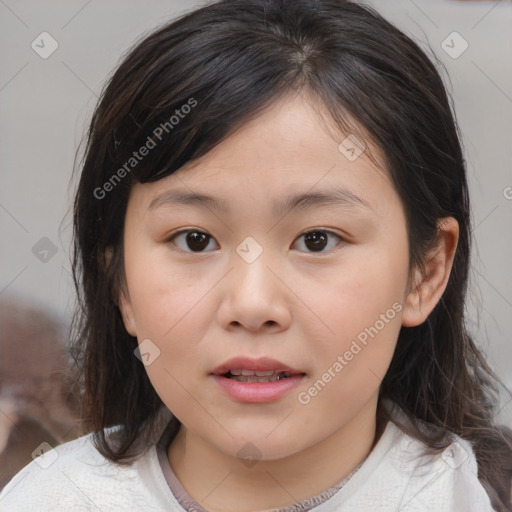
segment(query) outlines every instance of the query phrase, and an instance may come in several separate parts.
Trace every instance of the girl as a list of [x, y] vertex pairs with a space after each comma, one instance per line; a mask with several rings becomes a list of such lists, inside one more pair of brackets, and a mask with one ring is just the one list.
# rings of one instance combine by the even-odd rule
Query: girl
[[83, 372], [84, 417], [92, 433], [54, 449], [47, 449], [8, 484], [0, 498], [1, 510], [275, 511], [511, 511], [512, 432], [493, 424], [495, 378], [466, 329], [463, 316], [470, 254], [470, 213], [464, 161], [450, 104], [438, 72], [417, 45], [373, 10], [348, 0], [223, 0], [191, 12], [145, 38], [128, 55], [112, 77], [93, 116], [75, 206], [75, 279], [82, 305], [75, 324], [75, 353]]

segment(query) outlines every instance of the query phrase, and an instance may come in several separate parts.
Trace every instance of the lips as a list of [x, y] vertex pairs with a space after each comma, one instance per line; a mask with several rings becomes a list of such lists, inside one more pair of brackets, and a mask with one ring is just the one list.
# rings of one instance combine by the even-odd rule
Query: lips
[[291, 377], [293, 375], [287, 372], [263, 371], [257, 371], [237, 369], [238, 370], [232, 370], [223, 375], [224, 377], [241, 382], [273, 382]]
[[229, 360], [217, 367], [211, 374], [212, 379], [229, 398], [237, 402], [259, 404], [276, 401], [284, 397], [303, 382], [306, 377], [306, 373], [273, 359], [267, 358], [254, 359], [243, 357], [237, 357]]
[[305, 375], [305, 372], [292, 367], [274, 359], [266, 358], [253, 359], [245, 357], [235, 357], [222, 364], [213, 370], [212, 375], [221, 376], [243, 382], [271, 382], [288, 378], [298, 375]]

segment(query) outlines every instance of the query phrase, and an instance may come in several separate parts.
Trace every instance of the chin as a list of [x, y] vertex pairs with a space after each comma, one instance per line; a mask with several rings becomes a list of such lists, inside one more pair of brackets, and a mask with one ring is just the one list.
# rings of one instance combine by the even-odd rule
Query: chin
[[284, 429], [278, 435], [275, 431], [269, 435], [267, 434], [273, 430], [266, 427], [262, 430], [253, 424], [251, 428], [238, 431], [230, 431], [233, 436], [227, 444], [222, 443], [222, 446], [217, 445], [218, 449], [231, 456], [242, 459], [247, 462], [248, 467], [252, 462], [261, 461], [270, 461], [282, 459], [295, 454], [305, 448], [303, 438], [300, 444], [296, 441], [296, 437], [301, 435], [296, 430], [292, 433]]

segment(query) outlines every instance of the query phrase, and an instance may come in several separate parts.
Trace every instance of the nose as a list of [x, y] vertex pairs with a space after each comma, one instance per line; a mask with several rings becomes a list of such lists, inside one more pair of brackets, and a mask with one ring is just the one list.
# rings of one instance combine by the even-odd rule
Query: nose
[[221, 325], [225, 330], [244, 329], [253, 332], [264, 331], [273, 333], [285, 330], [290, 326], [291, 314], [290, 310], [292, 293], [286, 285], [286, 280], [279, 270], [279, 266], [268, 257], [264, 251], [256, 260], [249, 263], [235, 253], [232, 260], [233, 268], [223, 281], [222, 300], [218, 312], [218, 318]]

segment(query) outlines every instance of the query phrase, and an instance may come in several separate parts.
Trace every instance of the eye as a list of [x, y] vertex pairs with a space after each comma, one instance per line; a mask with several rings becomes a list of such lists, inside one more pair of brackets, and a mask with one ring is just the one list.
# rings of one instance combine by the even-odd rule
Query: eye
[[[206, 250], [210, 244], [214, 239], [208, 234], [202, 231], [195, 229], [185, 229], [175, 233], [167, 240], [185, 252], [198, 253], [207, 252]], [[336, 247], [340, 243], [329, 244], [329, 238], [336, 238], [339, 242], [344, 239], [332, 231], [315, 228], [302, 234], [297, 240], [304, 237], [304, 245], [309, 252], [328, 252], [324, 250], [327, 246]]]
[[[169, 242], [170, 242], [177, 246], [182, 250], [186, 252], [198, 253], [205, 252], [204, 249], [207, 248], [210, 242], [213, 238], [205, 232], [194, 229], [188, 229], [179, 231], [169, 238]], [[174, 240], [180, 240], [184, 241], [181, 245]], [[187, 251], [187, 246], [191, 250]], [[187, 235], [184, 237], [181, 235]]]
[[[304, 233], [297, 239], [304, 237], [304, 244], [310, 252], [328, 252], [323, 250], [328, 244], [329, 238], [334, 237], [341, 241], [344, 239], [332, 231], [315, 228]], [[339, 243], [337, 244], [331, 244], [332, 247], [336, 247]]]

